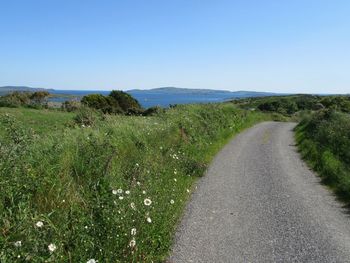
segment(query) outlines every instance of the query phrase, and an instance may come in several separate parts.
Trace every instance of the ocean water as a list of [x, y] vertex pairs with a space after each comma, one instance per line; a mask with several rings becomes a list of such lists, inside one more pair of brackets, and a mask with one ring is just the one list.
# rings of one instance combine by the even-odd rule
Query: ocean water
[[[152, 91], [130, 91], [128, 93], [138, 100], [142, 107], [146, 108], [154, 106], [169, 107], [169, 105], [176, 104], [204, 103], [222, 102], [231, 99], [235, 98], [232, 93], [217, 91], [219, 92], [197, 93], [188, 93], [168, 92], [160, 91], [162, 92]], [[67, 90], [55, 90], [49, 92], [56, 95], [69, 95], [73, 96], [72, 98], [80, 99], [84, 96], [90, 94], [97, 94], [108, 95], [111, 91], [101, 91]], [[60, 102], [67, 100], [67, 97], [58, 97], [51, 99], [51, 101]]]

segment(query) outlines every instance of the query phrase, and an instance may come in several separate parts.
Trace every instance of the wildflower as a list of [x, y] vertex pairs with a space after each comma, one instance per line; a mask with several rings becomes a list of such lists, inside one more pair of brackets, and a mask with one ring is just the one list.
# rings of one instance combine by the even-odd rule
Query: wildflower
[[132, 228], [131, 231], [131, 235], [134, 235], [132, 236], [136, 235], [136, 228]]
[[170, 201], [170, 204], [174, 204], [174, 200], [172, 198]]
[[152, 223], [152, 221], [150, 217], [147, 217], [146, 221], [149, 223]]
[[121, 189], [117, 189], [117, 193], [120, 194], [124, 193], [123, 192], [123, 190]]
[[139, 164], [137, 163], [134, 165], [137, 167], [139, 167]]
[[136, 210], [135, 202], [134, 204], [133, 201], [130, 205], [133, 210]]
[[136, 243], [135, 239], [132, 239], [129, 244], [129, 245], [132, 249], [136, 244]]
[[125, 198], [123, 196], [119, 196], [119, 199], [122, 200]]
[[38, 221], [36, 224], [36, 227], [40, 228], [44, 226], [42, 225], [44, 225], [42, 221]]
[[144, 203], [146, 206], [150, 206], [152, 202], [149, 198], [145, 198], [147, 199], [144, 199]]
[[186, 189], [187, 193], [189, 193], [191, 191], [188, 189]]
[[15, 247], [21, 247], [22, 245], [22, 241], [17, 241], [14, 243]]
[[96, 263], [99, 261], [94, 259], [89, 259], [86, 263]]
[[174, 178], [174, 181], [177, 182], [177, 180], [178, 179]]
[[54, 252], [57, 248], [58, 247], [54, 244], [52, 243], [48, 245], [48, 249], [50, 252]]
[[116, 192], [118, 191], [113, 189], [112, 192], [112, 194], [117, 195], [118, 192]]
[[140, 186], [140, 182], [137, 181], [137, 185]]
[[146, 194], [146, 191], [143, 190], [142, 193], [145, 194]]
[[131, 193], [129, 192], [131, 191], [127, 190], [126, 189], [125, 194], [129, 195]]

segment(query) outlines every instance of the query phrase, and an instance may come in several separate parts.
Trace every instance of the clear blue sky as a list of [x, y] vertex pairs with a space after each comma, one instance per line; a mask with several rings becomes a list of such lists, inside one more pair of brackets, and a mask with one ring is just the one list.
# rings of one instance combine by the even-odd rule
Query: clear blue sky
[[159, 0], [94, 0], [68, 0], [2, 0], [0, 6], [0, 85], [24, 85], [60, 89], [99, 89], [103, 90], [140, 88], [145, 89], [166, 86], [236, 90], [252, 90], [281, 92], [338, 93], [350, 93], [350, 0]]

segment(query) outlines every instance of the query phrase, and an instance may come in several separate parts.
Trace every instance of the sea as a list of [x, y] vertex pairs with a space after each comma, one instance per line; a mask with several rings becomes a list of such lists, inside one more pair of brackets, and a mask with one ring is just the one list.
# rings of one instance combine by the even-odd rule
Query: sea
[[[125, 91], [138, 100], [142, 107], [147, 108], [154, 106], [167, 107], [171, 105], [180, 104], [203, 103], [208, 103], [223, 102], [229, 100], [235, 99], [234, 94], [227, 92], [222, 92], [220, 91], [216, 92], [200, 93], [192, 92], [186, 93], [159, 91], [136, 90], [134, 91]], [[56, 102], [62, 102], [66, 100], [72, 99], [76, 99], [80, 100], [84, 96], [90, 94], [97, 94], [108, 95], [111, 91], [77, 90], [53, 90], [49, 93], [57, 95], [49, 100]], [[71, 97], [68, 98], [64, 95], [68, 95]], [[62, 97], [58, 96], [62, 94]]]

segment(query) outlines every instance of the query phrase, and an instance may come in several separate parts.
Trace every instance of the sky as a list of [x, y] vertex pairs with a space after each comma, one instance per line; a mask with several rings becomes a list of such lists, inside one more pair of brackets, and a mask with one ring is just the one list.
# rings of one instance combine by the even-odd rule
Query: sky
[[147, 89], [167, 86], [232, 90], [248, 90], [293, 93], [350, 93], [350, 0], [159, 0], [21, 0], [0, 0], [0, 86], [15, 85], [60, 89], [106, 90], [117, 89]]

